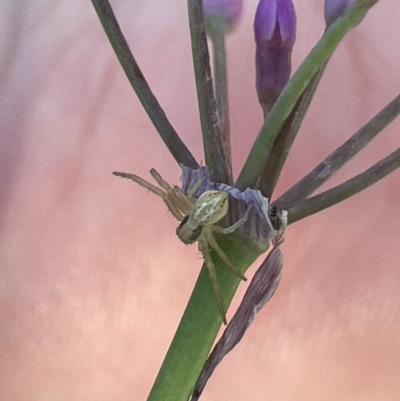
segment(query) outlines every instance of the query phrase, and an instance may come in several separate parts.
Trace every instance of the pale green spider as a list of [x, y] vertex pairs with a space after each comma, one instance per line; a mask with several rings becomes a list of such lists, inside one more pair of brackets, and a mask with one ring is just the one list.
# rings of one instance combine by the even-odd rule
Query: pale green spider
[[208, 270], [214, 294], [217, 304], [219, 312], [225, 324], [227, 323], [222, 295], [217, 282], [215, 267], [210, 254], [210, 247], [215, 250], [219, 257], [232, 272], [243, 280], [247, 280], [244, 276], [231, 262], [220, 247], [213, 236], [213, 232], [227, 234], [234, 232], [240, 226], [245, 223], [251, 208], [251, 204], [247, 209], [243, 217], [231, 226], [224, 228], [215, 224], [221, 221], [228, 211], [228, 193], [217, 190], [208, 190], [201, 194], [197, 200], [193, 195], [204, 180], [200, 180], [192, 186], [186, 196], [180, 188], [176, 186], [172, 187], [167, 183], [155, 169], [151, 169], [150, 173], [153, 177], [160, 187], [154, 185], [136, 175], [114, 171], [114, 175], [130, 179], [149, 190], [163, 199], [168, 208], [175, 218], [181, 222], [176, 231], [177, 235], [184, 244], [191, 244], [197, 241], [199, 244], [199, 249], [204, 258], [205, 264]]

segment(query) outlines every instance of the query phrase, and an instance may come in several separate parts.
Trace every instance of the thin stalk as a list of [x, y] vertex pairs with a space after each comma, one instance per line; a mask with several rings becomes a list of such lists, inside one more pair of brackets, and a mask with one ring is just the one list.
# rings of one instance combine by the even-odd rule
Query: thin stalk
[[400, 167], [400, 147], [397, 150], [362, 173], [347, 181], [335, 187], [309, 199], [307, 199], [289, 209], [288, 214], [289, 224], [293, 223], [321, 211], [338, 203], [350, 197], [367, 188], [383, 178], [395, 170]]
[[210, 59], [204, 22], [203, 7], [203, 0], [188, 0], [188, 10], [194, 68], [198, 102], [206, 164], [210, 169], [212, 181], [225, 183], [229, 182], [229, 174], [225, 157], [217, 105], [214, 95], [213, 83], [210, 65]]
[[366, 124], [341, 146], [337, 149], [309, 173], [275, 201], [272, 203], [282, 209], [287, 209], [306, 198], [321, 186], [373, 139], [400, 114], [400, 95], [398, 95]]
[[360, 0], [352, 5], [343, 17], [339, 18], [329, 28], [315, 46], [287, 84], [273, 107], [269, 115], [260, 131], [235, 185], [241, 190], [254, 187], [270, 154], [274, 142], [284, 123], [290, 114], [296, 103], [310, 81], [317, 71], [330, 56], [347, 33], [366, 15], [368, 11], [378, 0]]
[[232, 163], [231, 152], [230, 131], [229, 109], [228, 88], [227, 65], [226, 57], [225, 34], [222, 29], [214, 29], [211, 36], [211, 40], [213, 45], [213, 61], [216, 99], [221, 130], [223, 149], [229, 174], [229, 184], [233, 185], [232, 172]]
[[177, 162], [186, 166], [196, 169], [199, 165], [179, 136], [167, 118], [164, 111], [153, 94], [129, 47], [116, 19], [114, 13], [108, 0], [92, 0], [93, 5], [101, 22], [102, 26], [130, 83], [153, 124], [170, 152]]

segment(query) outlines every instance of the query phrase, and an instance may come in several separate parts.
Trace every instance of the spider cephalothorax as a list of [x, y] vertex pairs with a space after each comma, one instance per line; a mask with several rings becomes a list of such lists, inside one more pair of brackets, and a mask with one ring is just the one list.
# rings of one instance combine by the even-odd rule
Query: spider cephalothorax
[[[269, 242], [277, 233], [278, 228], [272, 226], [268, 212], [268, 200], [262, 196], [259, 191], [249, 189], [243, 192], [223, 184], [212, 183], [209, 179], [206, 168], [202, 167], [198, 170], [191, 170], [183, 167], [182, 189], [168, 184], [154, 168], [149, 171], [159, 186], [158, 187], [133, 174], [114, 172], [114, 175], [130, 179], [154, 193], [162, 198], [170, 211], [180, 222], [176, 232], [180, 240], [186, 244], [198, 243], [208, 271], [219, 312], [226, 325], [225, 309], [222, 295], [217, 282], [214, 263], [210, 253], [212, 248], [219, 257], [232, 272], [243, 280], [247, 280], [243, 274], [238, 270], [221, 249], [214, 237], [213, 233], [230, 234], [245, 224], [248, 219], [250, 211], [254, 205], [255, 224], [250, 224], [250, 236], [256, 238], [256, 242], [262, 252], [266, 250]], [[223, 227], [219, 224], [228, 214], [228, 200], [231, 195], [234, 200], [244, 203], [245, 207], [235, 219], [229, 223], [227, 227]], [[278, 211], [274, 209], [270, 215], [278, 223]]]

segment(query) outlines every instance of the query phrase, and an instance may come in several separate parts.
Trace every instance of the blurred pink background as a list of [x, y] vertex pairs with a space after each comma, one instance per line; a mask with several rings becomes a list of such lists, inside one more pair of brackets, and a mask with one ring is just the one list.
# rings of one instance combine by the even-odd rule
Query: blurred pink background
[[[148, 169], [154, 167], [170, 182], [178, 184], [180, 171], [146, 116], [121, 69], [101, 27], [90, 1], [4, 1], [0, 2], [1, 61], [0, 210], [0, 391], [2, 401], [145, 400], [182, 314], [202, 263], [196, 248], [182, 245], [174, 234], [176, 222], [160, 200], [135, 184], [110, 175], [113, 170], [132, 172], [149, 179]], [[227, 357], [211, 379], [202, 399], [241, 401], [264, 400], [400, 400], [400, 188], [400, 171], [348, 201], [289, 227], [283, 249], [286, 258], [283, 278], [275, 296], [260, 314], [240, 345]], [[400, 91], [399, 4], [397, 0], [381, 1], [335, 53], [283, 173], [279, 194], [299, 179], [393, 98]], [[163, 1], [113, 1], [114, 9], [138, 62], [176, 129], [199, 161], [203, 160], [190, 50], [185, 1]], [[256, 0], [246, 2], [241, 24], [228, 40], [234, 168], [237, 176], [263, 119], [254, 90], [254, 49], [252, 23]], [[323, 0], [294, 1], [298, 16], [298, 31], [294, 54], [295, 69], [324, 30]], [[366, 168], [399, 146], [399, 119], [331, 181], [336, 184]], [[231, 309], [231, 315], [246, 287], [243, 283]]]

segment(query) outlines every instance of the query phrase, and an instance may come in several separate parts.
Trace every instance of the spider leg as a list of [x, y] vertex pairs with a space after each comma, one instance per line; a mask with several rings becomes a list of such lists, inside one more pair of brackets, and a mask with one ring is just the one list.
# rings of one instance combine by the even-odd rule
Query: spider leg
[[153, 167], [150, 171], [150, 173], [152, 176], [160, 186], [162, 188], [167, 192], [168, 192], [173, 189], [172, 188], [161, 176]]
[[215, 239], [212, 234], [212, 232], [208, 227], [204, 227], [203, 232], [204, 235], [208, 244], [214, 249], [220, 258], [233, 273], [240, 278], [245, 281], [247, 280], [245, 276], [236, 268], [228, 258], [220, 247]]
[[147, 189], [162, 198], [164, 198], [166, 194], [163, 190], [150, 183], [149, 182], [134, 174], [125, 173], [121, 172], [113, 172], [113, 176], [114, 175], [124, 178], [130, 179], [132, 180], [141, 186]]
[[[157, 182], [165, 191], [167, 195], [165, 201], [172, 214], [180, 221], [191, 211], [192, 203], [188, 201], [188, 199], [179, 187], [176, 186], [172, 187], [167, 183], [155, 169], [151, 169], [150, 173]], [[171, 207], [179, 210], [180, 218], [177, 217], [175, 213], [171, 209]]]
[[189, 197], [193, 197], [194, 194], [206, 178], [206, 176], [202, 176], [196, 183], [195, 181], [194, 185], [188, 190], [187, 195]]
[[177, 186], [173, 186], [176, 194], [179, 198], [181, 209], [184, 215], [188, 215], [192, 209], [197, 199], [189, 197], [183, 193], [181, 189]]
[[[157, 172], [155, 172], [157, 175], [157, 179], [152, 171], [156, 171], [153, 168], [151, 172], [153, 176], [163, 189], [159, 188], [138, 176], [134, 174], [125, 173], [121, 172], [113, 172], [114, 175], [124, 178], [130, 179], [137, 183], [141, 186], [147, 189], [163, 199], [168, 208], [171, 213], [176, 219], [180, 221], [184, 218], [185, 214], [181, 208], [181, 202], [180, 198], [176, 195], [174, 190], [165, 182]], [[163, 185], [160, 185], [162, 181]]]
[[205, 264], [208, 270], [211, 283], [214, 295], [217, 305], [219, 313], [225, 325], [227, 324], [224, 304], [222, 294], [218, 285], [215, 268], [215, 266], [212, 260], [207, 243], [199, 242], [199, 248], [203, 255]]
[[[191, 207], [194, 202], [188, 202], [187, 197], [178, 186], [171, 187], [171, 185], [166, 182], [157, 171], [154, 168], [150, 170], [150, 173], [160, 186], [160, 187], [164, 189], [167, 194], [173, 194], [174, 200], [176, 200], [178, 204], [183, 204], [188, 207]], [[188, 214], [186, 213], [184, 212], [184, 214]]]
[[244, 215], [236, 222], [230, 226], [225, 228], [218, 226], [214, 226], [212, 227], [212, 231], [213, 231], [224, 234], [229, 234], [233, 232], [237, 229], [243, 224], [247, 221], [248, 215], [250, 211], [252, 208], [252, 204], [250, 204], [247, 209]]
[[180, 206], [175, 203], [167, 196], [163, 198], [164, 202], [167, 206], [172, 215], [179, 221], [182, 221], [185, 216], [185, 215], [182, 211]]

